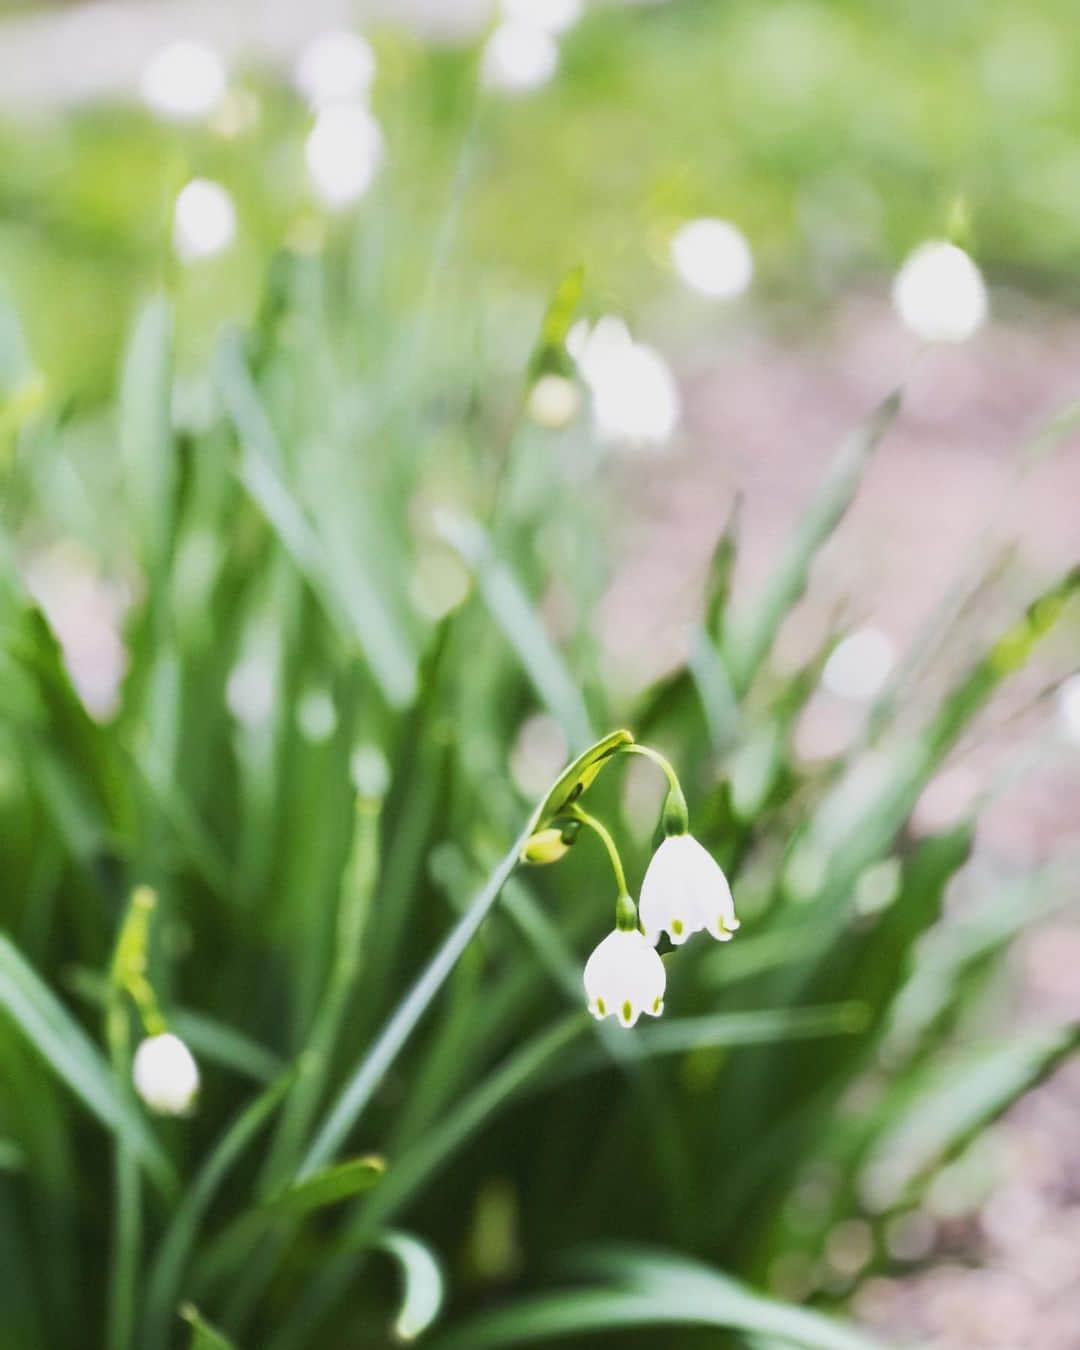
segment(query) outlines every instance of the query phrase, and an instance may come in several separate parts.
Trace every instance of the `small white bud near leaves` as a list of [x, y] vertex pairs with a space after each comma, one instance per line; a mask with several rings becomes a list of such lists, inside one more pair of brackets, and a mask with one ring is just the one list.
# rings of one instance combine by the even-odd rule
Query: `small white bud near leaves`
[[970, 338], [982, 325], [988, 314], [988, 299], [985, 283], [979, 268], [964, 250], [947, 241], [928, 241], [916, 248], [904, 262], [895, 279], [892, 292], [894, 306], [905, 325], [926, 342], [961, 342]]
[[527, 406], [530, 417], [540, 426], [550, 430], [561, 430], [572, 422], [578, 411], [581, 400], [578, 387], [572, 380], [562, 375], [547, 372], [537, 380], [529, 392]]
[[136, 1049], [132, 1069], [133, 1082], [138, 1095], [151, 1110], [164, 1115], [183, 1115], [189, 1112], [195, 1102], [200, 1083], [198, 1067], [187, 1045], [173, 1033], [162, 1033], [143, 1040]]
[[584, 984], [589, 1012], [598, 1020], [613, 1015], [624, 1028], [632, 1028], [642, 1013], [658, 1017], [663, 1011], [667, 975], [660, 957], [638, 930], [616, 929], [600, 942], [589, 957], [584, 970]]
[[639, 914], [646, 938], [654, 947], [665, 930], [673, 944], [680, 945], [696, 932], [706, 930], [718, 941], [728, 941], [739, 926], [730, 887], [722, 870], [705, 848], [688, 833], [666, 837], [651, 860], [642, 884]]

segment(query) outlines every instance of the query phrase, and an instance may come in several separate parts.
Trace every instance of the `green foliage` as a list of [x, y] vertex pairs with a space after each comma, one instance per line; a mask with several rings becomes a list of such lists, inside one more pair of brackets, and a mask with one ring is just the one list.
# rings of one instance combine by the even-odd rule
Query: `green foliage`
[[[99, 411], [35, 386], [18, 326], [0, 325], [5, 501], [0, 557], [0, 1055], [0, 1350], [110, 1343], [114, 1350], [379, 1344], [446, 1322], [435, 1345], [498, 1346], [655, 1327], [674, 1350], [703, 1328], [827, 1350], [864, 1346], [825, 1283], [798, 1309], [765, 1292], [782, 1257], [821, 1249], [833, 1223], [916, 1204], [937, 1170], [1077, 1045], [1075, 1028], [1053, 1026], [971, 1042], [964, 1013], [1036, 909], [1024, 887], [995, 886], [963, 924], [942, 925], [943, 898], [968, 859], [975, 821], [924, 838], [910, 827], [918, 796], [1044, 636], [1069, 620], [1080, 573], [1051, 586], [998, 636], [972, 632], [983, 653], [938, 696], [908, 684], [892, 687], [849, 752], [807, 765], [792, 744], [836, 635], [793, 674], [773, 668], [773, 644], [901, 403], [892, 395], [847, 442], [759, 596], [731, 602], [739, 542], [736, 512], [718, 543], [687, 660], [639, 698], [613, 697], [594, 621], [602, 573], [583, 434], [549, 435], [519, 421], [523, 378], [566, 368], [565, 338], [585, 285], [573, 270], [507, 357], [475, 342], [482, 318], [458, 296], [438, 304], [440, 251], [404, 233], [391, 191], [316, 257], [280, 250], [250, 327], [224, 329], [209, 361], [185, 349], [199, 331], [178, 284], [146, 301], [132, 325], [115, 400]], [[656, 814], [620, 792], [630, 731], [678, 764], [694, 831], [731, 874], [743, 927], [729, 946], [700, 938], [666, 956], [672, 1011], [630, 1034], [585, 1016], [580, 965], [611, 923], [611, 875], [586, 831], [545, 841], [557, 865], [519, 870], [522, 849], [584, 791], [625, 839], [630, 881], [640, 881]], [[15, 559], [49, 537], [80, 539], [107, 574], [131, 578], [126, 671], [115, 709], [97, 720], [82, 707], [56, 636], [23, 586]], [[713, 33], [762, 54], [759, 5], [590, 20], [567, 47], [569, 91], [621, 78], [598, 34], [692, 55], [679, 105], [695, 126], [704, 113], [691, 94], [722, 65], [749, 108], [764, 98]], [[131, 1052], [148, 1008], [156, 1008], [199, 1058], [203, 1091], [191, 1118], [152, 1122], [131, 1092]], [[917, 109], [831, 81], [808, 138], [839, 127], [899, 156]], [[544, 711], [578, 757], [535, 799], [514, 788], [510, 768], [523, 722]], [[829, 51], [909, 41], [920, 6], [871, 41], [852, 6], [800, 8]], [[567, 1248], [616, 1237], [649, 1246], [595, 1254], [581, 1284], [543, 1288]], [[439, 103], [464, 87], [455, 58], [402, 49], [402, 82], [437, 64]], [[716, 184], [687, 181], [657, 188], [656, 219], [719, 200]], [[776, 106], [730, 181], [748, 183], [780, 154]], [[510, 116], [492, 153], [509, 163], [505, 193], [521, 187], [512, 150], [543, 105]], [[797, 1212], [802, 1181], [822, 1168], [839, 1178], [816, 1220]], [[803, 184], [794, 160], [756, 211], [789, 210]], [[656, 153], [646, 135], [641, 154], [602, 161], [646, 189]], [[466, 236], [482, 245], [504, 191], [468, 204]], [[152, 233], [137, 201], [130, 219], [100, 226], [113, 242]], [[463, 583], [447, 604], [424, 603], [422, 579], [434, 573]], [[124, 925], [142, 885], [155, 890], [154, 920]], [[544, 598], [563, 593], [573, 618], [556, 636]], [[852, 1116], [845, 1104], [872, 1081], [877, 1109]], [[527, 272], [533, 247], [526, 229], [508, 248]], [[628, 265], [617, 245], [596, 296]], [[78, 137], [106, 143], [119, 126], [89, 125]], [[566, 168], [590, 199], [609, 188]], [[403, 1294], [384, 1278], [388, 1254], [401, 1267]], [[120, 119], [151, 160], [149, 133]]]

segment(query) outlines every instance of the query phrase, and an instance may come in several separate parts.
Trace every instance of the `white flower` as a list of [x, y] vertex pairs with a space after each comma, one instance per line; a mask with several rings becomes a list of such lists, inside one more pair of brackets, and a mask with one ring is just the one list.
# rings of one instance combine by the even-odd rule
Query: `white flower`
[[535, 26], [551, 34], [557, 34], [567, 31], [581, 18], [583, 6], [582, 0], [502, 0], [502, 10], [507, 19]]
[[839, 643], [827, 659], [822, 675], [822, 684], [828, 691], [836, 696], [856, 701], [865, 701], [873, 698], [883, 689], [894, 662], [893, 644], [887, 635], [879, 629], [867, 627], [855, 631]]
[[366, 97], [375, 78], [376, 62], [372, 46], [360, 35], [349, 31], [334, 30], [318, 34], [302, 50], [294, 72], [295, 83], [313, 107], [321, 107], [331, 103], [348, 102]]
[[663, 929], [667, 931], [672, 943], [680, 945], [696, 932], [706, 930], [719, 941], [728, 941], [739, 926], [730, 888], [722, 870], [706, 849], [689, 834], [666, 837], [651, 860], [642, 884], [639, 914], [648, 941], [655, 946]]
[[893, 302], [903, 322], [925, 341], [959, 342], [970, 338], [984, 322], [988, 309], [987, 291], [981, 272], [968, 254], [958, 247], [945, 241], [931, 241], [922, 244], [909, 255], [897, 275], [893, 287]]
[[594, 429], [601, 440], [629, 448], [661, 447], [671, 437], [679, 423], [681, 409], [677, 385], [663, 357], [651, 347], [634, 341], [623, 319], [606, 315], [590, 327], [586, 321], [576, 322], [567, 337], [567, 347], [591, 392]]
[[530, 92], [546, 84], [556, 73], [559, 60], [558, 44], [550, 33], [536, 24], [510, 20], [501, 23], [493, 30], [484, 47], [481, 70], [484, 83], [490, 88], [513, 94]]
[[183, 1115], [191, 1108], [198, 1092], [200, 1081], [198, 1067], [186, 1044], [173, 1033], [163, 1033], [143, 1040], [136, 1049], [132, 1072], [135, 1089], [146, 1105], [156, 1112], [167, 1115]]
[[384, 158], [384, 141], [380, 125], [367, 107], [358, 102], [331, 104], [320, 111], [305, 144], [305, 155], [310, 176], [318, 195], [332, 209], [342, 208], [359, 199], [369, 189]]
[[598, 944], [589, 958], [584, 971], [584, 984], [590, 1013], [599, 1020], [610, 1015], [616, 1016], [623, 1028], [633, 1027], [642, 1011], [654, 1017], [662, 1012], [667, 975], [660, 957], [639, 931], [616, 929]]
[[189, 181], [177, 196], [174, 211], [173, 244], [178, 255], [186, 264], [213, 256], [225, 250], [233, 243], [236, 233], [236, 212], [231, 196], [220, 184], [206, 179], [196, 178]]
[[227, 72], [221, 56], [213, 49], [197, 42], [181, 40], [164, 47], [153, 56], [140, 77], [140, 91], [144, 101], [155, 113], [169, 120], [190, 121], [209, 116], [223, 99], [227, 85]]
[[703, 218], [686, 223], [678, 230], [671, 241], [671, 256], [676, 269], [685, 283], [710, 298], [724, 299], [735, 297], [746, 290], [753, 278], [753, 256], [746, 238], [736, 226], [726, 220]]

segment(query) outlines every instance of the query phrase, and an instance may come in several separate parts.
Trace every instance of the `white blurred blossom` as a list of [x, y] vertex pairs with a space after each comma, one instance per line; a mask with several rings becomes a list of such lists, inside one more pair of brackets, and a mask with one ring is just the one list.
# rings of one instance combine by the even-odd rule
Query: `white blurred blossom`
[[241, 656], [227, 676], [225, 692], [226, 705], [235, 720], [251, 730], [265, 726], [273, 712], [277, 691], [277, 670], [280, 653], [280, 638], [269, 628], [256, 627], [248, 635]]
[[732, 298], [746, 291], [752, 279], [754, 268], [752, 252], [746, 238], [736, 226], [725, 220], [704, 218], [686, 223], [678, 230], [671, 241], [671, 254], [674, 265], [683, 281], [694, 290], [712, 298]]
[[295, 67], [294, 79], [298, 88], [312, 106], [318, 108], [334, 103], [355, 101], [367, 97], [375, 76], [376, 64], [374, 52], [370, 44], [358, 34], [341, 29], [320, 33], [303, 48]]
[[507, 19], [531, 25], [552, 34], [567, 32], [581, 18], [584, 6], [581, 0], [502, 0], [502, 10]]
[[1058, 693], [1061, 723], [1066, 737], [1075, 744], [1080, 745], [1080, 674], [1076, 674], [1067, 679], [1062, 685]]
[[173, 242], [176, 253], [185, 262], [190, 263], [216, 255], [227, 249], [235, 240], [237, 223], [234, 202], [226, 189], [219, 184], [208, 179], [196, 178], [188, 182], [181, 190], [175, 202], [173, 229]]
[[906, 326], [925, 341], [961, 342], [968, 339], [981, 327], [988, 314], [988, 298], [985, 283], [978, 267], [964, 250], [947, 241], [928, 241], [916, 248], [904, 262], [895, 279], [892, 293], [894, 305]]
[[360, 102], [330, 105], [319, 112], [305, 145], [305, 155], [310, 176], [317, 193], [328, 206], [339, 209], [361, 198], [371, 185], [383, 159], [384, 143], [381, 128], [369, 109]]
[[570, 378], [554, 373], [548, 373], [541, 376], [533, 385], [528, 395], [527, 406], [529, 415], [537, 424], [550, 430], [564, 429], [576, 417], [581, 401], [579, 388]]
[[510, 20], [500, 23], [490, 34], [483, 51], [481, 68], [483, 81], [490, 88], [509, 93], [526, 93], [541, 87], [553, 77], [558, 67], [559, 56], [557, 42], [550, 32], [535, 23]]
[[130, 598], [125, 588], [102, 578], [94, 561], [75, 544], [65, 540], [34, 556], [26, 565], [25, 579], [28, 589], [45, 614], [61, 646], [65, 666], [82, 701], [92, 715], [103, 720], [117, 707], [121, 683], [129, 661], [122, 637], [122, 623]]
[[681, 407], [677, 385], [665, 360], [655, 349], [634, 341], [623, 319], [607, 315], [590, 327], [584, 320], [574, 325], [566, 343], [591, 393], [594, 430], [600, 439], [629, 449], [662, 446], [670, 439], [678, 425]]
[[868, 627], [854, 632], [837, 644], [827, 660], [822, 675], [822, 684], [832, 694], [855, 701], [867, 701], [875, 697], [884, 686], [894, 663], [894, 649], [890, 638], [879, 629]]
[[200, 1082], [198, 1067], [187, 1045], [173, 1033], [163, 1033], [143, 1040], [136, 1049], [132, 1067], [133, 1083], [139, 1096], [151, 1110], [163, 1115], [184, 1115], [192, 1108], [198, 1093]]
[[210, 115], [224, 96], [227, 83], [226, 67], [219, 53], [207, 45], [183, 39], [163, 47], [152, 57], [141, 74], [139, 85], [142, 98], [149, 108], [163, 118], [179, 121], [199, 120]]

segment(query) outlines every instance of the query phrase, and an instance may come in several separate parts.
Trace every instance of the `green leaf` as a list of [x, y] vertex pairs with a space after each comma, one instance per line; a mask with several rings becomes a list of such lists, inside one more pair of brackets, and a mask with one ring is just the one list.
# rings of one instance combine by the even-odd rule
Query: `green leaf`
[[238, 474], [243, 486], [266, 518], [297, 570], [307, 581], [337, 629], [359, 646], [390, 705], [396, 707], [406, 706], [416, 694], [416, 673], [414, 655], [370, 576], [360, 567], [339, 582], [326, 546], [285, 475], [285, 465], [276, 437], [236, 337], [231, 335], [219, 349], [216, 374], [224, 402], [241, 445]]
[[336, 1204], [372, 1189], [380, 1180], [386, 1171], [386, 1161], [378, 1155], [369, 1155], [350, 1160], [318, 1171], [267, 1202], [269, 1208], [292, 1214], [305, 1214], [317, 1209]]
[[1080, 1045], [1080, 1023], [1048, 1030], [1032, 1031], [1004, 1042], [965, 1051], [923, 1068], [912, 1081], [903, 1080], [879, 1108], [883, 1125], [862, 1169], [876, 1209], [887, 1209], [906, 1201], [938, 1166], [955, 1156], [983, 1129], [1051, 1071], [1067, 1055]]
[[164, 1189], [171, 1192], [176, 1186], [173, 1168], [140, 1113], [119, 1093], [111, 1072], [99, 1050], [58, 1001], [5, 935], [0, 934], [0, 1006], [7, 1010], [25, 1037], [55, 1072], [104, 1125], [127, 1144], [151, 1176]]
[[180, 1317], [191, 1326], [191, 1335], [188, 1345], [188, 1350], [237, 1350], [232, 1341], [203, 1318], [197, 1309], [192, 1304], [186, 1304], [180, 1310]]
[[192, 1182], [185, 1187], [182, 1201], [171, 1218], [148, 1272], [145, 1344], [149, 1347], [163, 1346], [167, 1343], [169, 1321], [181, 1284], [185, 1266], [194, 1248], [200, 1226], [224, 1180], [278, 1106], [294, 1079], [290, 1072], [251, 1101], [225, 1131]]
[[299, 1171], [300, 1178], [309, 1176], [330, 1159], [354, 1125], [384, 1076], [493, 906], [503, 886], [517, 865], [521, 851], [531, 830], [526, 827], [442, 943], [440, 948], [347, 1079], [345, 1086], [309, 1149]]
[[509, 565], [494, 555], [488, 534], [475, 522], [446, 517], [440, 521], [440, 533], [472, 569], [487, 607], [521, 661], [522, 667], [543, 703], [560, 724], [573, 748], [586, 746], [593, 737], [588, 711], [581, 693], [580, 684], [572, 675], [548, 634], [536, 609]]
[[148, 301], [138, 315], [125, 358], [120, 393], [120, 446], [125, 465], [125, 486], [129, 496], [132, 514], [147, 558], [159, 562], [170, 535], [176, 468], [171, 422], [173, 347], [173, 317], [170, 303], [160, 294]]
[[530, 833], [541, 828], [569, 805], [582, 796], [595, 780], [602, 768], [617, 752], [621, 747], [633, 742], [634, 736], [627, 730], [618, 730], [606, 736], [582, 752], [558, 778], [537, 810]]
[[556, 289], [543, 318], [539, 339], [529, 363], [530, 376], [534, 379], [546, 373], [568, 374], [571, 367], [565, 346], [567, 337], [576, 316], [584, 289], [584, 267], [579, 265], [569, 271]]
[[783, 620], [804, 593], [814, 559], [851, 504], [867, 464], [902, 406], [900, 390], [892, 392], [837, 452], [811, 503], [793, 531], [791, 542], [752, 604], [730, 616], [723, 650], [734, 688], [739, 694], [746, 691], [767, 656]]
[[431, 1343], [432, 1350], [487, 1350], [576, 1335], [665, 1326], [707, 1326], [780, 1337], [785, 1343], [808, 1350], [871, 1350], [873, 1341], [822, 1314], [764, 1297], [736, 1281], [686, 1259], [659, 1253], [615, 1250], [601, 1264], [625, 1286], [581, 1287], [530, 1297], [480, 1315]]

